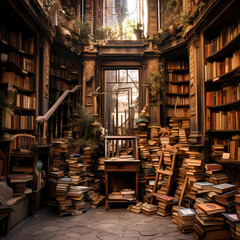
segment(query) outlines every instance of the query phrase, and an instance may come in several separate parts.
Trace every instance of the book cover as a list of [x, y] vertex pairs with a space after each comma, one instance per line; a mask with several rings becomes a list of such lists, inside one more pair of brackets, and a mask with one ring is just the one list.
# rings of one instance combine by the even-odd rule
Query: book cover
[[190, 208], [181, 208], [183, 209], [179, 209], [177, 210], [179, 214], [183, 217], [188, 217], [197, 215], [196, 214], [196, 212]]
[[204, 204], [198, 204], [197, 207], [201, 210], [208, 215], [219, 213], [225, 212], [225, 208], [215, 203], [206, 203]]

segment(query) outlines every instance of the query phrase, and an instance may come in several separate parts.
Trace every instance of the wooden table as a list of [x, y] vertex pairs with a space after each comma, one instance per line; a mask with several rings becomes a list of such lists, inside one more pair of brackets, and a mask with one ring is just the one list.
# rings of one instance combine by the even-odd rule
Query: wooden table
[[137, 201], [139, 196], [138, 175], [138, 174], [140, 167], [140, 160], [105, 160], [105, 174], [106, 196], [106, 210], [110, 209], [109, 208], [109, 203], [125, 203], [129, 202], [129, 200], [119, 199], [109, 199], [109, 194], [113, 191], [118, 191], [121, 189], [131, 189], [135, 190], [136, 200], [134, 201]]

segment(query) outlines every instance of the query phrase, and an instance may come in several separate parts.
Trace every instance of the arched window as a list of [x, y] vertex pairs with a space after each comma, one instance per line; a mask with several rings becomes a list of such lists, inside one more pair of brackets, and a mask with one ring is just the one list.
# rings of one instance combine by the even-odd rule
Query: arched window
[[117, 28], [123, 27], [123, 32], [128, 30], [129, 26], [129, 22], [133, 23], [134, 22], [135, 24], [139, 23], [143, 24], [144, 33], [146, 33], [147, 27], [147, 0], [104, 0], [104, 25], [107, 26], [114, 28], [119, 27]]

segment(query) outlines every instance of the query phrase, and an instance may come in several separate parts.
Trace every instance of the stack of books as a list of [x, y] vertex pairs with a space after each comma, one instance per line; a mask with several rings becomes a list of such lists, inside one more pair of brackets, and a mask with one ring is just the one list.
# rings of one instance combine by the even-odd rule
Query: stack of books
[[221, 164], [215, 163], [211, 163], [209, 164], [205, 164], [205, 179], [206, 181], [211, 182], [217, 185], [217, 184], [226, 183], [229, 181], [227, 176], [224, 172]]
[[105, 162], [104, 164], [105, 158], [103, 157], [99, 157], [98, 160], [98, 171], [104, 171], [105, 169]]
[[171, 135], [172, 136], [164, 137], [160, 137], [160, 140], [162, 147], [168, 147], [172, 145], [175, 145], [177, 141], [177, 138], [176, 137]]
[[198, 239], [231, 239], [227, 237], [229, 237], [229, 233], [228, 231], [224, 229], [224, 218], [222, 214], [221, 213], [225, 212], [225, 208], [215, 203], [207, 203], [203, 204], [198, 204], [197, 206], [196, 213], [197, 211], [196, 220], [197, 220], [195, 224], [194, 225], [194, 236]]
[[204, 163], [203, 154], [198, 152], [190, 152], [192, 151], [187, 152], [190, 158], [185, 159], [186, 167], [186, 174], [189, 178], [190, 183], [191, 182], [195, 182], [204, 180], [205, 175], [204, 168]]
[[225, 207], [227, 211], [231, 212], [235, 211], [235, 195], [237, 194], [236, 185], [231, 184], [227, 183], [225, 183], [221, 184], [212, 186], [211, 190], [216, 193], [214, 196], [214, 201], [221, 205]]
[[171, 211], [173, 206], [178, 204], [178, 200], [176, 198], [169, 196], [156, 193], [153, 193], [153, 194], [158, 202], [157, 209], [157, 214], [161, 215], [162, 216], [168, 216], [172, 214], [172, 212]]
[[57, 183], [61, 177], [62, 178], [64, 176], [64, 172], [62, 171], [51, 171], [49, 174], [48, 182], [49, 181], [50, 182]]
[[92, 208], [97, 208], [102, 205], [105, 201], [105, 196], [99, 194], [99, 193], [92, 190], [91, 189], [88, 193], [87, 191], [87, 199], [90, 204]]
[[183, 209], [185, 207], [178, 205], [174, 205], [171, 210], [172, 214], [172, 222], [175, 224], [177, 224], [178, 215], [178, 211], [179, 209]]
[[235, 200], [236, 212], [239, 219], [240, 217], [240, 194], [239, 193], [235, 195]]
[[135, 213], [141, 213], [142, 211], [142, 204], [144, 203], [141, 202], [139, 202], [135, 205], [129, 205], [127, 209], [128, 210]]
[[141, 208], [142, 212], [143, 213], [147, 215], [152, 215], [157, 213], [157, 206], [155, 205], [150, 204], [146, 203], [143, 203]]
[[188, 233], [193, 231], [193, 226], [194, 220], [196, 216], [196, 212], [190, 208], [182, 208], [177, 210], [178, 211], [177, 216], [177, 224], [182, 231], [184, 233]]
[[192, 186], [191, 188], [190, 186], [190, 191], [191, 197], [192, 199], [196, 199], [198, 197], [202, 196], [206, 193], [210, 192], [212, 187], [215, 184], [208, 182], [194, 182]]
[[56, 190], [56, 200], [60, 202], [63, 201], [65, 201], [67, 199], [67, 195], [72, 179], [67, 177], [62, 177], [64, 178], [60, 178], [57, 183]]
[[225, 220], [229, 227], [229, 231], [230, 229], [232, 239], [240, 239], [240, 219], [238, 217], [236, 213], [223, 213], [223, 215], [225, 218]]
[[65, 164], [65, 160], [66, 156], [68, 153], [68, 145], [66, 140], [64, 139], [52, 139], [51, 143], [53, 144], [52, 150], [53, 158], [53, 171], [57, 171], [62, 170]]
[[211, 159], [214, 161], [215, 160], [221, 160], [224, 152], [226, 152], [227, 146], [222, 144], [215, 144], [211, 146], [211, 151], [212, 151], [211, 155]]

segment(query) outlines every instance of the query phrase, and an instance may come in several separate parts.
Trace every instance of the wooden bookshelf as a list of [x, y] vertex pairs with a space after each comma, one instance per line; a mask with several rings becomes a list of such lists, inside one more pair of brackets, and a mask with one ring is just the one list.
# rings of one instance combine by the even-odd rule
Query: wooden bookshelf
[[[167, 59], [165, 63], [166, 71], [166, 98], [165, 105], [167, 114], [167, 118], [168, 118], [175, 117], [179, 118], [184, 117], [189, 117], [189, 109], [190, 105], [189, 98], [189, 69], [188, 60], [184, 59], [180, 60], [176, 59]], [[168, 119], [167, 119], [167, 123], [168, 123]]]
[[[239, 44], [240, 38], [240, 18], [234, 6], [239, 7], [239, 3], [236, 0], [234, 4], [227, 5], [219, 11], [218, 17], [212, 19], [211, 24], [205, 29], [204, 36], [205, 73], [205, 87], [206, 109], [206, 119], [207, 133], [209, 137], [212, 152], [215, 153], [215, 146], [219, 144], [225, 150], [223, 151], [231, 154], [230, 159], [238, 159], [239, 145], [240, 141], [238, 135], [240, 135], [240, 48]], [[214, 161], [221, 163], [239, 164], [240, 161], [228, 160], [218, 160], [213, 158]]]

